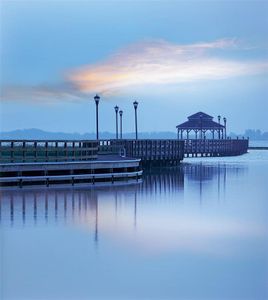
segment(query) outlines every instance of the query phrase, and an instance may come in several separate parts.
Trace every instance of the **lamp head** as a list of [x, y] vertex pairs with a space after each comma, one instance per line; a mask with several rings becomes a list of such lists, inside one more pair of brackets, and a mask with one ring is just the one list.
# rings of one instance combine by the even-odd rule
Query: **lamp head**
[[119, 108], [117, 105], [114, 107], [116, 114], [118, 112]]
[[135, 101], [133, 103], [135, 109], [137, 109], [138, 105], [138, 103], [139, 102]]
[[124, 115], [123, 114], [123, 111], [121, 109], [119, 112], [120, 116]]
[[99, 103], [100, 98], [96, 93], [96, 96], [94, 98], [96, 104], [98, 105]]

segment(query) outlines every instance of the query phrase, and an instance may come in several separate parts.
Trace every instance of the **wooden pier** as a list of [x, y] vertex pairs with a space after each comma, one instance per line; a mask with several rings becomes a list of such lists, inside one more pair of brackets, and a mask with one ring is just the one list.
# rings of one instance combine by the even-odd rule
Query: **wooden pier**
[[240, 155], [246, 153], [248, 148], [248, 139], [191, 139], [179, 140], [171, 139], [167, 140], [161, 139], [157, 140], [143, 139], [138, 140], [122, 139], [110, 139], [108, 140], [85, 140], [81, 141], [75, 140], [71, 141], [67, 140], [4, 140], [0, 141], [0, 164], [7, 163], [50, 162], [87, 161], [97, 160], [99, 155], [114, 155], [131, 158], [139, 158], [144, 165], [149, 163], [162, 165], [167, 164], [173, 165], [178, 163], [185, 157], [194, 156], [223, 156]]
[[183, 160], [184, 154], [184, 141], [181, 141], [173, 139], [165, 140], [160, 139], [158, 140], [142, 139], [140, 140], [117, 139], [113, 140], [103, 140], [99, 141], [100, 145], [100, 153], [118, 153], [123, 156], [141, 159], [142, 166], [170, 166], [179, 164], [179, 162]]
[[213, 139], [186, 139], [184, 142], [184, 157], [210, 156], [232, 156], [241, 155], [247, 153], [249, 140], [245, 139], [221, 139], [217, 140]]
[[114, 153], [120, 153], [125, 156], [139, 158], [144, 166], [151, 164], [152, 165], [175, 165], [182, 161], [184, 157], [213, 156], [232, 156], [241, 155], [248, 152], [248, 139], [196, 139], [174, 140], [122, 140], [103, 140], [99, 141], [100, 145], [100, 152], [109, 154]]
[[8, 187], [17, 186], [21, 187], [27, 185], [43, 185], [48, 186], [58, 184], [78, 185], [83, 183], [93, 185], [99, 183], [121, 181], [132, 179], [138, 181], [142, 175], [142, 169], [154, 166], [176, 166], [186, 157], [209, 156], [225, 156], [240, 155], [246, 153], [248, 149], [248, 140], [244, 139], [221, 139], [217, 140], [213, 139], [159, 140], [139, 140], [111, 139], [113, 140], [75, 141], [54, 141], [10, 140], [0, 141], [0, 185]]
[[123, 157], [118, 154], [114, 155], [99, 155], [99, 142], [95, 140], [93, 141], [73, 141], [59, 140], [55, 141], [51, 140], [47, 141], [37, 140], [39, 141], [29, 140], [6, 140], [0, 142], [0, 186], [6, 188], [12, 187], [39, 186], [47, 186], [62, 185], [79, 186], [85, 184], [89, 186], [93, 185], [121, 183], [132, 181], [138, 182], [142, 176], [142, 172], [139, 158], [131, 158]]

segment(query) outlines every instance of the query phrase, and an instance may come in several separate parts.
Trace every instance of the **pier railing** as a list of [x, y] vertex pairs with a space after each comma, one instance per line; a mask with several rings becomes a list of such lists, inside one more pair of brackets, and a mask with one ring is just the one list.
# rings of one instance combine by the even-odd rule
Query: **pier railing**
[[170, 140], [159, 139], [155, 140], [151, 139], [132, 140], [128, 139], [113, 139], [109, 140], [14, 140], [0, 140], [0, 163], [27, 162], [50, 162], [96, 160], [99, 154], [113, 154], [136, 158], [140, 158], [143, 163], [146, 162], [158, 161], [176, 163], [182, 160], [184, 156], [223, 156], [240, 155], [247, 152], [248, 148], [248, 139], [221, 139], [217, 140], [203, 139], [194, 139], [182, 140], [168, 139]]
[[59, 140], [0, 140], [0, 163], [25, 162], [53, 162], [68, 161], [91, 160], [97, 158], [98, 148], [98, 142], [86, 140], [82, 141]]
[[183, 159], [184, 153], [184, 141], [177, 140], [173, 139], [166, 140], [156, 139], [158, 140], [147, 139], [133, 140], [125, 139], [119, 140], [100, 140], [100, 153], [110, 152], [119, 154], [124, 155], [129, 157], [140, 158], [142, 162], [151, 161], [171, 161], [178, 162]]
[[185, 139], [184, 142], [184, 152], [185, 156], [195, 156], [199, 155], [204, 156], [227, 156], [240, 155], [246, 153], [248, 149], [248, 139], [220, 139], [216, 140], [208, 139]]

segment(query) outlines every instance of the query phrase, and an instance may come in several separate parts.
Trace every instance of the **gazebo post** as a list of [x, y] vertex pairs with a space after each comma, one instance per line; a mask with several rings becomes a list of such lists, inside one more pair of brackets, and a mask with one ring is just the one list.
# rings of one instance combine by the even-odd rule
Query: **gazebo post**
[[181, 131], [181, 141], [183, 138], [183, 128]]

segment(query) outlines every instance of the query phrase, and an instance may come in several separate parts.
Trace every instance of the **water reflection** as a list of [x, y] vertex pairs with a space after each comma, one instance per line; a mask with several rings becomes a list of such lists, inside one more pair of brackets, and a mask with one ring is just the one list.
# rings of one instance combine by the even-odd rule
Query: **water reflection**
[[2, 192], [0, 203], [0, 237], [4, 246], [0, 248], [2, 254], [4, 281], [4, 299], [176, 299], [265, 299], [267, 272], [267, 186], [265, 177], [267, 173], [267, 165], [259, 164], [217, 163], [212, 164], [208, 163], [187, 163], [177, 168], [156, 170], [145, 173], [141, 184], [83, 189], [55, 189], [31, 190], [19, 189]]
[[185, 185], [190, 186], [191, 190], [198, 190], [200, 203], [202, 202], [202, 195], [205, 190], [215, 186], [216, 181], [218, 199], [223, 190], [225, 194], [226, 185], [226, 181], [233, 176], [246, 173], [247, 169], [244, 165], [228, 166], [226, 164], [208, 165], [198, 164], [184, 164], [179, 167], [172, 168], [154, 169], [144, 173], [143, 182], [139, 184], [124, 185], [109, 187], [101, 187], [93, 189], [51, 189], [45, 188], [41, 190], [34, 190], [18, 189], [2, 191], [0, 198], [0, 224], [5, 225], [17, 226], [26, 224], [36, 225], [42, 223], [71, 223], [77, 220], [81, 220], [86, 217], [95, 228], [94, 239], [98, 241], [98, 228], [99, 202], [106, 205], [114, 214], [115, 219], [118, 218], [119, 212], [123, 209], [127, 208], [132, 211], [134, 228], [137, 226], [137, 219], [139, 204], [146, 203], [166, 203], [170, 201], [178, 202], [184, 199], [184, 191]]

